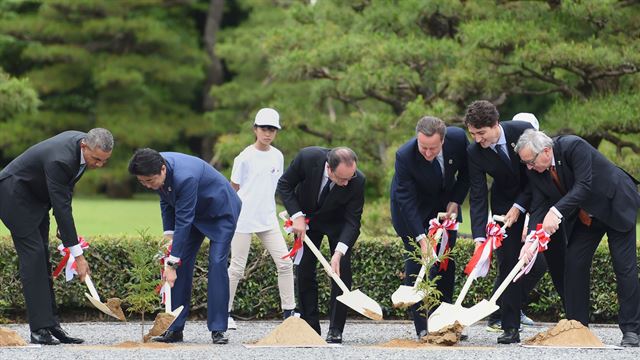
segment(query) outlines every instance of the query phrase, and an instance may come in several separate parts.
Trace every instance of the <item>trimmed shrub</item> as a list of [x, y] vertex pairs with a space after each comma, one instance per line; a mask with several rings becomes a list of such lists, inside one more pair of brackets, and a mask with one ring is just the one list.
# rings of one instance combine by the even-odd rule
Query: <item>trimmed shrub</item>
[[[400, 240], [394, 237], [371, 237], [361, 236], [356, 245], [352, 256], [353, 286], [379, 302], [385, 310], [385, 318], [407, 318], [407, 311], [392, 308], [390, 296], [401, 284], [403, 274], [402, 247]], [[104, 236], [87, 240], [91, 243], [86, 256], [92, 270], [92, 278], [102, 298], [117, 297], [123, 298], [127, 295], [126, 286], [131, 280], [127, 269], [132, 266], [130, 256], [134, 247], [142, 246], [156, 248], [158, 243], [157, 239], [142, 240], [138, 237], [127, 237], [123, 238]], [[234, 305], [234, 315], [245, 319], [279, 317], [281, 313], [276, 270], [270, 256], [255, 237], [244, 278], [240, 283]], [[594, 322], [616, 322], [618, 309], [615, 278], [608, 249], [604, 240], [596, 253], [592, 269], [592, 286], [591, 311]], [[18, 273], [17, 256], [10, 238], [0, 238], [0, 282], [2, 286], [0, 293], [0, 314], [10, 318], [16, 314], [24, 314], [25, 305]], [[527, 314], [537, 319], [555, 321], [563, 315], [560, 299], [553, 286], [547, 273], [531, 294]], [[89, 315], [99, 314], [84, 298], [85, 287], [76, 280], [66, 283], [62, 274], [55, 282], [55, 291], [60, 313], [70, 310], [85, 312]], [[205, 242], [199, 254], [195, 269], [192, 302], [192, 314], [197, 317], [206, 317], [208, 240]], [[465, 279], [462, 271], [473, 250], [472, 240], [459, 238], [451, 257], [457, 262], [455, 295], [458, 294]], [[472, 286], [464, 302], [464, 306], [471, 306], [482, 299], [490, 298], [495, 276], [495, 262], [488, 277], [476, 280]], [[321, 314], [327, 316], [330, 288], [329, 278], [318, 265], [319, 301]], [[53, 267], [62, 258], [55, 249], [57, 243], [51, 245]], [[323, 241], [322, 252], [328, 256], [327, 241]], [[360, 316], [351, 311], [350, 316]], [[159, 300], [156, 310], [160, 310]], [[640, 257], [640, 246], [637, 250]]]

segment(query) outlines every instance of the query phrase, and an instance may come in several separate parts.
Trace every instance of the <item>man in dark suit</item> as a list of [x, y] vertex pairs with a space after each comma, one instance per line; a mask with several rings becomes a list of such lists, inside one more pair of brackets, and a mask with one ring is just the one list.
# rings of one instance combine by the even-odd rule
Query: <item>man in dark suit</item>
[[225, 344], [229, 342], [225, 334], [228, 324], [229, 281], [227, 269], [231, 241], [234, 234], [241, 207], [241, 202], [235, 191], [225, 177], [206, 162], [196, 157], [174, 152], [158, 152], [149, 148], [136, 151], [129, 163], [129, 173], [136, 176], [142, 185], [157, 192], [159, 196], [164, 233], [165, 237], [172, 241], [170, 255], [165, 264], [163, 279], [171, 285], [172, 305], [175, 309], [181, 305], [185, 308], [165, 333], [153, 341], [170, 343], [183, 341], [183, 329], [189, 313], [194, 269], [197, 255], [205, 236], [210, 240], [208, 269], [207, 324], [214, 344]]
[[[480, 100], [469, 105], [465, 115], [465, 123], [475, 142], [467, 148], [470, 179], [470, 212], [472, 232], [477, 247], [485, 238], [489, 204], [489, 192], [487, 184], [487, 174], [493, 178], [491, 189], [491, 212], [496, 215], [505, 215], [506, 221], [512, 225], [506, 231], [508, 236], [497, 251], [498, 267], [498, 282], [502, 282], [518, 261], [525, 215], [524, 214], [530, 204], [530, 194], [527, 187], [526, 167], [521, 163], [518, 154], [514, 152], [515, 143], [524, 130], [533, 127], [528, 122], [518, 121], [499, 122], [499, 114], [495, 106], [488, 101]], [[523, 281], [518, 281], [509, 285], [500, 298], [501, 322], [503, 333], [498, 339], [498, 343], [507, 344], [519, 342], [520, 315], [523, 292]], [[563, 284], [556, 276], [554, 280], [555, 285]], [[543, 272], [535, 270], [531, 272], [540, 276]], [[540, 265], [537, 260], [535, 266], [544, 266], [542, 259]], [[538, 279], [528, 279], [534, 285]]]
[[[636, 221], [640, 200], [635, 179], [607, 159], [598, 151], [580, 137], [570, 135], [557, 137], [553, 140], [540, 131], [527, 130], [520, 138], [516, 148], [523, 162], [527, 165], [533, 197], [531, 219], [533, 224], [540, 223], [548, 234], [555, 234], [560, 228], [564, 228], [565, 238], [554, 239], [550, 242], [567, 239], [565, 262], [565, 301], [567, 319], [577, 320], [585, 325], [589, 325], [590, 272], [593, 255], [606, 232], [617, 283], [618, 298], [620, 307], [618, 316], [619, 326], [623, 334], [621, 346], [639, 347], [640, 319], [640, 285], [638, 279], [636, 251]], [[522, 254], [529, 260], [534, 248], [528, 244], [522, 248]]]
[[[405, 250], [412, 252], [418, 245], [424, 255], [430, 256], [432, 251], [426, 235], [429, 220], [436, 217], [438, 212], [447, 212], [448, 215], [457, 214], [458, 222], [462, 220], [460, 208], [467, 194], [469, 186], [466, 149], [469, 143], [463, 130], [456, 127], [447, 127], [443, 121], [434, 117], [427, 116], [420, 119], [416, 126], [416, 136], [400, 147], [396, 153], [395, 172], [390, 189], [392, 223], [397, 234], [403, 241]], [[441, 264], [435, 264], [430, 270], [430, 277], [441, 276], [437, 286], [442, 293], [442, 300], [451, 304], [453, 295], [455, 264], [454, 260], [449, 258], [443, 270]], [[427, 317], [424, 311], [420, 311], [421, 303], [416, 303], [411, 308], [416, 334], [420, 337], [425, 336], [427, 331]], [[405, 285], [412, 286], [422, 265], [405, 254]], [[450, 250], [455, 246], [457, 231], [449, 231], [448, 240]]]
[[22, 282], [31, 333], [30, 339], [32, 343], [51, 345], [56, 345], [60, 343], [83, 343], [82, 339], [70, 337], [60, 326], [58, 318], [54, 293], [49, 250], [49, 210], [53, 209], [62, 243], [76, 259], [77, 271], [81, 282], [89, 272], [89, 267], [79, 243], [73, 217], [71, 204], [74, 186], [86, 169], [102, 168], [110, 158], [113, 147], [113, 137], [107, 129], [95, 128], [86, 133], [75, 131], [67, 131], [32, 146], [6, 166], [0, 173], [0, 217], [10, 231], [19, 260], [20, 277]]
[[[330, 250], [332, 254], [330, 263], [332, 268], [349, 288], [352, 284], [351, 261], [351, 250], [360, 232], [360, 224], [364, 201], [365, 175], [357, 169], [357, 156], [350, 148], [338, 147], [331, 150], [319, 147], [309, 147], [301, 150], [279, 180], [277, 190], [293, 222], [293, 232], [298, 236], [304, 237], [306, 233], [314, 244], [319, 248], [324, 235], [328, 237]], [[317, 259], [305, 244], [300, 262], [296, 269], [301, 317], [320, 334], [318, 303], [318, 286], [316, 278], [316, 269]], [[331, 343], [341, 343], [346, 317], [346, 305], [336, 301], [336, 297], [342, 294], [337, 284], [332, 283], [330, 306], [330, 326], [326, 340]], [[305, 218], [308, 219], [308, 230], [306, 230]]]

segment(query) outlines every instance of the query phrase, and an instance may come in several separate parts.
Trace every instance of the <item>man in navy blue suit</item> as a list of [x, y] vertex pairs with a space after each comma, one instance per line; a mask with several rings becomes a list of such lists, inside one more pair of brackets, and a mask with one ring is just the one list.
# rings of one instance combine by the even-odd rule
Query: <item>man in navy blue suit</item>
[[198, 158], [180, 153], [166, 152], [160, 153], [151, 149], [140, 149], [134, 154], [129, 164], [129, 172], [136, 177], [143, 186], [154, 190], [159, 194], [164, 232], [165, 236], [173, 240], [169, 258], [165, 263], [164, 280], [170, 284], [174, 308], [184, 305], [184, 309], [167, 331], [160, 337], [153, 340], [163, 342], [178, 342], [183, 340], [183, 329], [189, 312], [194, 268], [197, 255], [205, 236], [210, 239], [208, 279], [207, 323], [214, 344], [226, 344], [228, 339], [226, 335], [228, 317], [229, 283], [227, 268], [231, 240], [234, 234], [241, 207], [241, 202], [235, 191], [225, 177], [204, 161]]
[[[449, 215], [456, 213], [459, 221], [462, 221], [460, 207], [466, 196], [470, 185], [467, 167], [467, 147], [469, 143], [463, 130], [456, 127], [447, 127], [443, 121], [435, 117], [425, 116], [416, 124], [416, 136], [400, 147], [396, 153], [395, 172], [391, 186], [391, 213], [393, 226], [398, 236], [402, 238], [406, 251], [413, 251], [418, 245], [424, 254], [431, 254], [426, 234], [429, 220], [436, 217], [438, 212], [445, 212]], [[434, 265], [430, 272], [431, 278], [439, 274], [438, 289], [443, 293], [442, 300], [451, 303], [453, 294], [455, 266], [453, 259], [449, 259], [444, 267], [439, 264]], [[426, 335], [427, 329], [427, 318], [425, 313], [419, 310], [421, 303], [417, 303], [411, 307], [416, 333], [419, 337]], [[421, 265], [410, 257], [405, 255], [405, 285], [413, 286]], [[457, 231], [449, 231], [449, 247], [453, 249], [457, 235]]]

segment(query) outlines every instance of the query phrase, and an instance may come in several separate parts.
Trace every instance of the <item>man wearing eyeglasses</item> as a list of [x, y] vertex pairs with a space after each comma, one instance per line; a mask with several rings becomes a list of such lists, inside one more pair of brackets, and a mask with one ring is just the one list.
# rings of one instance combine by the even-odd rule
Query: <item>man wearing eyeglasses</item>
[[[590, 275], [593, 256], [604, 234], [606, 233], [616, 278], [619, 306], [618, 322], [623, 335], [621, 345], [627, 347], [638, 347], [640, 330], [640, 285], [638, 281], [636, 250], [636, 221], [640, 200], [635, 179], [607, 159], [596, 149], [580, 137], [569, 135], [552, 139], [540, 131], [526, 130], [517, 143], [516, 150], [527, 167], [533, 198], [531, 209], [531, 223], [542, 223], [542, 229], [551, 235], [563, 229], [565, 237], [552, 238], [551, 242], [567, 241], [564, 272], [566, 282], [564, 295], [567, 319], [579, 320], [586, 327], [589, 323]], [[522, 248], [522, 254], [529, 262], [535, 249], [529, 243]]]
[[[351, 261], [351, 251], [360, 232], [360, 224], [364, 201], [365, 176], [357, 168], [357, 156], [351, 149], [344, 147], [329, 149], [318, 147], [309, 147], [301, 150], [279, 180], [277, 190], [293, 222], [293, 232], [300, 237], [308, 236], [319, 249], [324, 235], [328, 237], [331, 254], [331, 267], [349, 288], [352, 284]], [[298, 253], [295, 261], [300, 263], [296, 268], [296, 277], [301, 317], [320, 334], [318, 303], [318, 286], [316, 278], [316, 268], [317, 260], [312, 252], [304, 245], [302, 254]], [[330, 323], [326, 341], [333, 343], [341, 343], [346, 319], [346, 306], [335, 299], [342, 293], [336, 284], [332, 283], [330, 306]]]
[[[458, 221], [462, 220], [460, 208], [468, 192], [469, 184], [466, 149], [469, 143], [464, 131], [457, 127], [447, 127], [443, 120], [426, 115], [417, 122], [415, 130], [416, 136], [400, 147], [396, 153], [395, 171], [390, 190], [392, 224], [396, 232], [403, 242], [405, 250], [412, 253], [418, 246], [425, 256], [431, 256], [432, 250], [426, 234], [430, 219], [435, 218], [438, 212], [446, 212], [448, 216], [456, 213]], [[452, 303], [455, 274], [455, 261], [448, 258], [445, 262], [436, 264], [429, 270], [430, 277], [441, 276], [437, 286], [442, 293], [442, 301]], [[417, 303], [411, 307], [416, 334], [420, 338], [427, 334], [427, 314], [419, 309], [423, 304]], [[405, 285], [413, 286], [422, 264], [405, 255]], [[448, 248], [453, 249], [457, 236], [457, 231], [448, 231]], [[439, 251], [442, 243], [437, 246]]]
[[[491, 212], [496, 215], [505, 215], [505, 221], [511, 224], [506, 232], [508, 236], [496, 252], [498, 263], [498, 281], [501, 283], [518, 262], [525, 216], [531, 197], [527, 187], [526, 167], [521, 163], [518, 155], [513, 149], [520, 135], [527, 129], [533, 128], [530, 123], [522, 121], [499, 122], [499, 112], [490, 101], [481, 100], [472, 102], [467, 108], [464, 121], [475, 142], [467, 148], [470, 179], [470, 193], [469, 198], [472, 233], [477, 247], [485, 238], [489, 204], [489, 191], [487, 183], [487, 174], [494, 179], [490, 190]], [[518, 281], [509, 285], [500, 298], [501, 322], [503, 333], [497, 340], [500, 344], [508, 344], [520, 342], [519, 332], [523, 292], [523, 281]], [[534, 268], [527, 277], [537, 274], [543, 275], [543, 271]], [[554, 285], [561, 286], [563, 280], [554, 278]], [[535, 266], [543, 266], [542, 259], [539, 265], [537, 260]], [[534, 285], [538, 279], [529, 279]]]

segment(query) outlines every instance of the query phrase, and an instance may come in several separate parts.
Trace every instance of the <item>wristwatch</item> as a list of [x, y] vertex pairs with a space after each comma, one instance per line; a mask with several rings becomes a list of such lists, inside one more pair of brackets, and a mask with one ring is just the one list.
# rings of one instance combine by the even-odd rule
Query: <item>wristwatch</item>
[[169, 260], [168, 259], [165, 263], [165, 265], [174, 269], [175, 270], [177, 270], [180, 265], [180, 261], [176, 262]]

